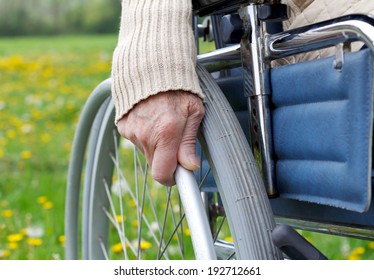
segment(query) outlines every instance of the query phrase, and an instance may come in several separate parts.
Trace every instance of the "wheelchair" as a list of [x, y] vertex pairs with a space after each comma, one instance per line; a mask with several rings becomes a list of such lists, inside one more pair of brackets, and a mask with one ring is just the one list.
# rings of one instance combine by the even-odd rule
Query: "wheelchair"
[[[252, 0], [248, 1], [196, 0], [194, 4], [196, 37], [202, 36], [214, 38], [216, 50], [198, 55], [197, 71], [202, 89], [206, 97], [206, 114], [199, 131], [197, 150], [201, 157], [200, 169], [192, 173], [180, 167], [175, 172], [177, 187], [167, 188], [160, 186], [149, 177], [147, 165], [140, 152], [130, 143], [119, 137], [113, 121], [114, 107], [110, 97], [110, 77], [95, 88], [83, 109], [74, 140], [69, 169], [65, 216], [66, 259], [190, 259], [323, 259], [327, 258], [293, 229], [301, 229], [370, 240], [374, 239], [374, 206], [372, 202], [372, 151], [374, 18], [361, 14], [349, 15], [283, 32], [281, 23], [287, 16], [287, 7], [279, 1]], [[335, 56], [281, 65], [279, 60], [326, 48], [334, 48]], [[199, 25], [196, 18], [209, 16], [208, 24]], [[359, 51], [351, 51], [351, 46], [358, 43], [362, 45]]]

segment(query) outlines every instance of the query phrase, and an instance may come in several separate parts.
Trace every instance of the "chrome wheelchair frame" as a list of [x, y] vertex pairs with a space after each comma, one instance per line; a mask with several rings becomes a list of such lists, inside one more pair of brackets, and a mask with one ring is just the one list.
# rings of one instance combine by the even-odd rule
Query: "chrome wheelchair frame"
[[[279, 229], [276, 224], [314, 231], [365, 239], [374, 240], [374, 202], [364, 214], [335, 207], [283, 198], [276, 185], [275, 156], [271, 111], [272, 97], [270, 78], [273, 60], [328, 47], [336, 47], [334, 67], [338, 71], [345, 64], [344, 53], [352, 42], [361, 41], [374, 53], [374, 19], [366, 15], [350, 15], [284, 32], [269, 32], [268, 22], [284, 19], [286, 10], [279, 0], [194, 0], [196, 16], [210, 15], [217, 49], [211, 52], [198, 55], [197, 73], [203, 91], [207, 98], [205, 116], [198, 135], [201, 153], [200, 174], [187, 173], [178, 167], [175, 175], [177, 183], [178, 195], [182, 197], [180, 207], [184, 209], [188, 226], [191, 230], [191, 236], [195, 257], [202, 259], [279, 259], [284, 258], [271, 235]], [[125, 259], [128, 258], [126, 245], [138, 260], [142, 257], [141, 242], [143, 232], [139, 226], [137, 247], [130, 243], [125, 233], [124, 219], [118, 222], [110, 190], [113, 185], [113, 174], [125, 181], [125, 176], [120, 172], [118, 151], [120, 138], [113, 122], [114, 106], [110, 98], [111, 78], [95, 87], [83, 109], [74, 139], [71, 160], [69, 166], [65, 215], [66, 259], [78, 259], [80, 250], [84, 259], [99, 259], [108, 258], [109, 241], [109, 225], [118, 231]], [[121, 194], [119, 204], [134, 202], [138, 209], [137, 221], [146, 222], [145, 231], [150, 231], [150, 224], [143, 216], [143, 208], [148, 186], [147, 165], [136, 166], [143, 161], [134, 147], [134, 167], [137, 171], [135, 192], [139, 193], [142, 186], [143, 196], [129, 193], [124, 201]], [[219, 28], [222, 15], [238, 14], [241, 25], [239, 42], [224, 43]], [[154, 244], [159, 246], [158, 258], [167, 257], [163, 227], [161, 236], [152, 235]], [[222, 80], [226, 81], [225, 87], [240, 97], [240, 112], [236, 112], [223, 88]], [[233, 242], [218, 239], [219, 232], [226, 219]], [[78, 223], [81, 213], [79, 196], [82, 174], [85, 178], [83, 191], [82, 214], [82, 226]], [[309, 245], [304, 243], [300, 246], [308, 252], [313, 256], [301, 256], [307, 259], [321, 258]], [[171, 221], [175, 228], [168, 241], [173, 240], [176, 230], [180, 230], [184, 216], [178, 221]], [[200, 192], [196, 191], [195, 180], [200, 184]], [[78, 237], [79, 229], [82, 233], [82, 243]], [[169, 199], [166, 208], [173, 208]], [[196, 35], [200, 31], [196, 23]], [[216, 217], [223, 222], [218, 225]], [[181, 247], [182, 257], [185, 251]]]
[[[272, 138], [269, 98], [271, 94], [269, 82], [269, 73], [272, 61], [280, 58], [330, 47], [336, 47], [335, 67], [341, 67], [344, 63], [343, 51], [349, 48], [350, 44], [357, 41], [363, 42], [374, 53], [374, 19], [367, 15], [359, 14], [349, 15], [319, 23], [275, 34], [268, 34], [267, 29], [267, 22], [259, 19], [259, 7], [267, 1], [260, 1], [250, 0], [240, 6], [240, 1], [233, 1], [231, 9], [226, 5], [222, 5], [222, 1], [217, 9], [210, 7], [210, 11], [215, 11], [212, 17], [220, 18], [224, 14], [238, 10], [240, 17], [243, 22], [243, 36], [239, 44], [235, 44], [223, 47], [211, 52], [198, 55], [198, 61], [211, 72], [221, 71], [238, 67], [242, 67], [244, 92], [248, 105], [250, 143], [257, 160], [261, 171], [268, 195], [272, 204], [277, 204], [278, 197], [277, 188], [275, 184], [274, 157]], [[318, 211], [322, 206], [296, 202], [282, 201], [280, 207], [273, 209], [278, 223], [291, 225], [296, 228], [351, 237], [374, 240], [374, 223], [351, 224], [349, 220], [355, 220], [360, 216], [365, 216], [364, 221], [373, 220], [374, 213], [373, 204], [367, 213], [348, 213], [349, 221], [318, 220], [318, 216], [309, 215], [303, 216], [303, 209], [308, 209], [304, 212]], [[283, 207], [288, 207], [290, 202], [293, 209], [301, 210], [301, 214], [291, 215], [287, 212], [277, 211]], [[336, 215], [347, 215], [347, 211], [328, 207], [324, 211], [331, 211]], [[219, 29], [218, 19], [212, 22], [213, 29]], [[273, 4], [280, 1], [269, 1]]]

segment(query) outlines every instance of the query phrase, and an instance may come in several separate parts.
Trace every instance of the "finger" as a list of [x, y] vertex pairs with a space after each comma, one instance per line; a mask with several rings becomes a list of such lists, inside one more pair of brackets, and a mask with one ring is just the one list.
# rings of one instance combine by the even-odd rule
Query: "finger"
[[151, 167], [153, 179], [166, 186], [171, 186], [175, 185], [174, 175], [177, 165], [177, 153], [180, 141], [180, 139], [174, 139], [171, 141], [166, 141], [169, 143], [163, 143], [156, 146], [153, 154], [152, 167]]
[[200, 162], [197, 157], [196, 152], [196, 138], [199, 126], [204, 115], [199, 112], [196, 112], [188, 118], [182, 137], [180, 145], [178, 152], [178, 162], [185, 168], [189, 170], [194, 170], [200, 167]]

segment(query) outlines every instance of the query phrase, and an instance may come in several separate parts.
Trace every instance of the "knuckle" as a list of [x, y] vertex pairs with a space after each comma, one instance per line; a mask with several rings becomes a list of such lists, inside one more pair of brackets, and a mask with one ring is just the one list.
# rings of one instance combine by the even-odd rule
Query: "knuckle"
[[205, 113], [205, 108], [203, 106], [199, 106], [199, 107], [195, 113], [197, 118], [201, 119], [200, 120], [204, 117]]
[[120, 126], [122, 127], [118, 127], [117, 129], [119, 134], [123, 137], [129, 139], [129, 138], [124, 127]]
[[119, 133], [122, 137], [126, 137], [127, 139], [126, 135], [126, 131], [125, 126], [123, 123], [119, 123], [117, 127], [117, 129]]
[[205, 108], [203, 104], [202, 103], [201, 99], [198, 97], [196, 97], [190, 102], [189, 107], [190, 114], [196, 117], [197, 118], [202, 119], [205, 114]]

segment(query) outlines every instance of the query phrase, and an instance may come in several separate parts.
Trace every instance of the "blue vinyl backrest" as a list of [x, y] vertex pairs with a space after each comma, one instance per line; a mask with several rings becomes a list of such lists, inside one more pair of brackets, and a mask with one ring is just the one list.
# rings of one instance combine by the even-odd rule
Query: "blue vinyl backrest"
[[271, 72], [272, 100], [273, 106], [272, 113], [273, 135], [275, 157], [276, 183], [282, 197], [337, 207], [360, 212], [367, 210], [371, 200], [371, 174], [372, 128], [373, 86], [372, 57], [369, 48], [356, 53], [346, 53], [344, 65], [341, 71], [336, 70], [333, 66], [334, 57], [273, 68]]

